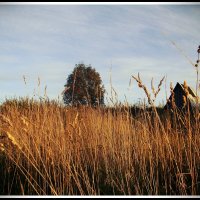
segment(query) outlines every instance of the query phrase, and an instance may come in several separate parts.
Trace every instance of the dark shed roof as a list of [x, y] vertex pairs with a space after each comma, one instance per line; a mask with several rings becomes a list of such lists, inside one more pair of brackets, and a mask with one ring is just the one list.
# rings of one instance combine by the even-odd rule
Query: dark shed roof
[[[183, 108], [184, 104], [183, 100], [183, 96], [186, 95], [184, 87], [184, 84], [180, 84], [178, 81], [176, 85], [173, 90], [174, 92], [175, 103], [178, 108]], [[188, 101], [189, 99], [190, 104], [192, 107], [196, 107], [197, 104], [199, 108], [200, 106], [200, 98], [196, 96], [196, 95], [193, 89], [189, 86], [188, 85], [188, 89], [189, 95], [187, 97]], [[165, 106], [165, 108], [171, 105], [169, 104], [171, 103], [167, 103]], [[170, 100], [172, 99], [172, 95], [171, 94], [169, 98]], [[198, 100], [198, 105], [197, 102], [197, 98]]]

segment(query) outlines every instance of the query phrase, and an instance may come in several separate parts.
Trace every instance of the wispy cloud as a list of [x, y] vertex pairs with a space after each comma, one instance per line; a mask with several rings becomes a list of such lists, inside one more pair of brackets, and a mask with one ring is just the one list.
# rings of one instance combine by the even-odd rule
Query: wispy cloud
[[[104, 5], [99, 6], [93, 5], [64, 5], [60, 6], [44, 5], [0, 5], [0, 64], [1, 74], [0, 79], [4, 91], [9, 90], [8, 81], [13, 83], [13, 94], [19, 95], [24, 95], [20, 89], [22, 86], [20, 82], [24, 73], [29, 78], [30, 82], [40, 75], [44, 85], [47, 85], [51, 97], [57, 97], [60, 93], [68, 75], [72, 71], [75, 64], [82, 61], [86, 64], [92, 64], [101, 75], [107, 90], [109, 90], [109, 72], [112, 62], [112, 75], [113, 83], [119, 93], [119, 98], [123, 99], [125, 93], [132, 102], [133, 98], [139, 98], [141, 92], [133, 85], [135, 92], [133, 97], [127, 89], [131, 74], [136, 74], [140, 72], [146, 83], [149, 86], [151, 78], [160, 79], [163, 75], [167, 75], [169, 81], [182, 81], [185, 79], [192, 84], [195, 76], [195, 72], [184, 57], [172, 44], [171, 40], [175, 41], [184, 51], [191, 60], [196, 60], [196, 49], [200, 40], [200, 28], [199, 24], [200, 10], [200, 5], [169, 5], [165, 6], [155, 5]], [[33, 87], [27, 90], [30, 94]], [[1, 94], [2, 99], [6, 92]]]

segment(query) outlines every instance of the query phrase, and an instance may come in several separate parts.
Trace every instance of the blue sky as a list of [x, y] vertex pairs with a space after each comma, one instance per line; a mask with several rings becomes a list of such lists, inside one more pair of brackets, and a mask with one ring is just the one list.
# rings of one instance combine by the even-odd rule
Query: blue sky
[[[67, 78], [77, 63], [83, 62], [87, 65], [90, 64], [100, 73], [103, 83], [108, 94], [105, 96], [110, 97], [110, 74], [112, 78], [112, 84], [118, 95], [118, 100], [124, 102], [125, 96], [130, 104], [136, 103], [145, 97], [144, 92], [138, 87], [134, 79], [129, 87], [130, 75], [135, 75], [139, 72], [142, 79], [149, 89], [152, 76], [156, 87], [163, 76], [167, 76], [166, 82], [162, 86], [161, 91], [158, 96], [156, 103], [162, 102], [166, 102], [166, 91], [168, 97], [170, 81], [175, 86], [176, 82], [182, 82], [186, 80], [188, 84], [195, 88], [195, 84], [196, 74], [195, 69], [189, 61], [171, 42], [172, 40], [194, 64], [197, 59], [197, 49], [200, 44], [200, 27], [199, 23], [200, 15], [200, 4], [169, 4], [165, 5], [159, 4], [153, 4], [149, 5], [143, 4], [139, 5], [133, 4], [100, 5], [66, 4], [59, 5], [37, 4], [32, 5], [26, 4], [0, 4], [0, 102], [2, 102], [7, 98], [23, 96], [35, 97], [44, 96], [44, 89], [47, 85], [47, 96], [51, 99], [62, 99], [61, 95]], [[23, 76], [26, 78], [26, 84], [24, 83]], [[40, 84], [38, 87], [38, 76], [40, 80]]]

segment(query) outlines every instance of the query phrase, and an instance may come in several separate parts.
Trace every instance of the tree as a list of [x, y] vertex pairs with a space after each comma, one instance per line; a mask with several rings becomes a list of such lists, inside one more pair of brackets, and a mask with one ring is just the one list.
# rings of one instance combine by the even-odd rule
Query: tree
[[63, 99], [65, 104], [68, 105], [90, 105], [95, 106], [104, 104], [104, 95], [105, 91], [101, 78], [99, 74], [95, 69], [90, 66], [92, 65], [86, 66], [85, 64], [81, 63], [82, 64], [76, 64], [74, 69], [72, 73], [68, 76], [67, 81], [67, 82], [64, 86], [65, 88], [63, 92]]

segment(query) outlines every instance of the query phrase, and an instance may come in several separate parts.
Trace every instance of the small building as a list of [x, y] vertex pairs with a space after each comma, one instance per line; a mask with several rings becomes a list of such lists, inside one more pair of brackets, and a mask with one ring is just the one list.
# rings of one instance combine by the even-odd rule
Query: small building
[[[197, 104], [199, 109], [200, 107], [200, 98], [198, 97], [196, 95], [192, 88], [188, 86], [187, 85], [188, 94], [186, 94], [186, 90], [184, 88], [184, 84], [181, 84], [177, 82], [177, 83], [173, 90], [174, 96], [174, 102], [177, 108], [182, 109], [185, 107], [185, 103], [184, 101], [186, 100], [189, 104], [189, 107], [194, 108], [195, 108]], [[171, 108], [173, 107], [172, 102], [172, 98], [173, 98], [172, 94], [171, 94], [167, 103], [164, 108], [167, 109], [167, 108]], [[197, 98], [198, 98], [198, 105], [197, 102]], [[183, 99], [185, 98], [185, 100]]]

